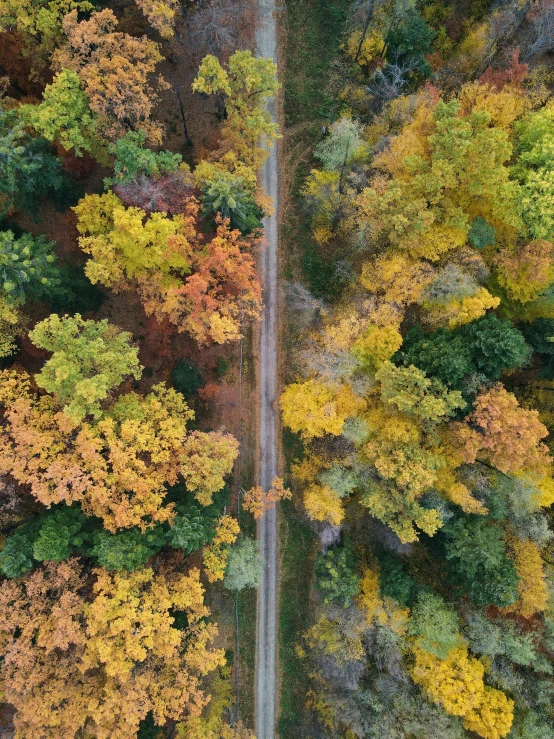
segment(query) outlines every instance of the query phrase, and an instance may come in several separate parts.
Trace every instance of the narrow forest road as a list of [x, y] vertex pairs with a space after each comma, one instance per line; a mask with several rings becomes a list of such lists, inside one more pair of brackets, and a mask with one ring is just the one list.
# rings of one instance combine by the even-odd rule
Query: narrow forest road
[[[264, 307], [260, 331], [259, 404], [260, 420], [259, 424], [260, 484], [267, 491], [278, 471], [277, 436], [277, 414], [275, 406], [277, 395], [277, 325], [278, 303], [278, 174], [277, 147], [273, 146], [261, 174], [263, 188], [273, 201], [276, 214], [264, 219], [266, 245], [262, 252], [261, 266], [264, 289]], [[256, 656], [256, 739], [275, 739], [276, 691], [277, 587], [277, 513], [275, 508], [263, 515], [259, 525], [259, 544], [264, 563], [258, 593]], [[259, 16], [256, 33], [257, 51], [260, 56], [272, 58], [277, 62], [277, 39], [275, 9], [275, 0], [258, 0]], [[272, 102], [271, 112], [275, 117], [275, 107]]]

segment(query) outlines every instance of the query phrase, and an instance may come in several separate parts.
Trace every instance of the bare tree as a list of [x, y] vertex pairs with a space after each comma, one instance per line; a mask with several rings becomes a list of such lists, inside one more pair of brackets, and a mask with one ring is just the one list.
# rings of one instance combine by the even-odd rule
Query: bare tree
[[251, 34], [255, 16], [252, 0], [213, 0], [208, 3], [202, 3], [194, 13], [190, 14], [187, 25], [191, 51], [194, 56], [201, 57], [208, 53], [220, 56], [224, 56], [246, 45]]
[[420, 70], [421, 66], [418, 61], [409, 58], [401, 62], [397, 60], [376, 71], [370, 83], [366, 88], [367, 92], [372, 95], [376, 102], [382, 104], [399, 96], [410, 85], [410, 75]]
[[339, 543], [341, 536], [341, 527], [332, 525], [327, 523], [324, 523], [319, 533], [320, 542], [322, 551], [327, 551], [332, 546]]
[[524, 58], [524, 63], [536, 55], [548, 52], [554, 50], [554, 4], [553, 0], [536, 0], [531, 11], [530, 16], [534, 39], [530, 45]]

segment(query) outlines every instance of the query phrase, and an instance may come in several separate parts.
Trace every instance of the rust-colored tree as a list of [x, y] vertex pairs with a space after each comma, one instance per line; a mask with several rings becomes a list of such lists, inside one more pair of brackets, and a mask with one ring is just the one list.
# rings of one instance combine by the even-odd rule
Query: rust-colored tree
[[[108, 138], [117, 138], [129, 130], [142, 130], [152, 143], [161, 144], [162, 127], [150, 119], [158, 98], [152, 76], [158, 63], [162, 58], [157, 44], [144, 37], [138, 38], [116, 31], [118, 22], [112, 10], [106, 9], [93, 14], [86, 20], [79, 21], [77, 10], [67, 13], [62, 24], [68, 42], [54, 54], [53, 66], [58, 71], [65, 69], [74, 70], [79, 76], [90, 101], [91, 110], [97, 114], [99, 126]], [[160, 77], [158, 84], [165, 84]]]
[[249, 252], [252, 242], [242, 238], [239, 231], [230, 229], [228, 221], [218, 219], [216, 235], [205, 243], [197, 228], [198, 202], [191, 196], [182, 213], [168, 218], [165, 213], [152, 213], [148, 216], [143, 210], [133, 207], [126, 209], [116, 195], [110, 192], [100, 195], [87, 195], [74, 209], [77, 214], [81, 248], [92, 257], [87, 264], [86, 271], [92, 282], [99, 282], [116, 290], [137, 289], [147, 315], [155, 315], [162, 321], [165, 317], [181, 331], [186, 331], [201, 343], [223, 343], [240, 338], [240, 317], [257, 317], [261, 309], [261, 289], [253, 257]]

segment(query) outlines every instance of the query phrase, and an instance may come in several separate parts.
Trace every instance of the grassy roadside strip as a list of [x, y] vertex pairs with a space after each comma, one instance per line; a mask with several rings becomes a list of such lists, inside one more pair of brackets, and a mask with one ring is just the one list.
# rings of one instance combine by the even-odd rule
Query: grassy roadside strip
[[285, 254], [284, 280], [302, 279], [315, 297], [332, 299], [338, 296], [342, 286], [336, 283], [335, 270], [336, 254], [324, 252], [313, 240], [309, 220], [300, 205], [300, 190], [314, 163], [310, 150], [321, 138], [322, 126], [335, 119], [338, 110], [333, 67], [343, 36], [350, 0], [285, 0], [286, 9], [285, 50], [286, 65], [284, 77], [285, 161], [283, 170], [287, 200], [285, 218], [281, 232], [281, 240]]
[[303, 739], [311, 734], [307, 729], [309, 718], [305, 709], [307, 689], [310, 681], [306, 660], [301, 659], [297, 651], [302, 635], [309, 627], [310, 619], [310, 574], [313, 569], [314, 549], [314, 536], [309, 526], [299, 515], [292, 502], [283, 502], [280, 509], [280, 533], [281, 550], [279, 634], [279, 660], [281, 676], [280, 712], [277, 730], [277, 735], [283, 739]]
[[[240, 689], [240, 718], [247, 727], [253, 728], [255, 723], [255, 662], [257, 589], [247, 588], [238, 594], [239, 641]], [[256, 421], [257, 405], [251, 408], [245, 399], [256, 393], [256, 380], [254, 354], [255, 333], [250, 325], [245, 331], [245, 338], [243, 342], [242, 385], [242, 442], [240, 484], [245, 491], [255, 485], [255, 477], [257, 446]], [[252, 515], [241, 509], [239, 516], [242, 535], [256, 539], [256, 524]], [[236, 692], [236, 682], [233, 686], [233, 691]]]
[[[321, 135], [321, 125], [334, 116], [335, 99], [330, 88], [331, 67], [341, 41], [350, 0], [285, 0], [286, 20], [284, 32], [286, 67], [284, 76], [285, 144], [285, 172], [290, 162], [294, 170], [294, 182], [284, 184], [291, 194], [281, 231], [283, 269], [282, 279], [303, 281], [316, 297], [332, 298], [334, 263], [321, 254], [311, 236], [309, 224], [300, 204], [300, 188], [313, 163], [309, 152]], [[316, 546], [315, 537], [310, 527], [293, 502], [283, 502], [280, 507], [280, 584], [278, 648], [281, 677], [280, 710], [277, 733], [281, 739], [304, 739], [312, 734], [309, 713], [306, 709], [306, 697], [309, 686], [309, 666], [298, 654], [302, 636], [310, 624], [310, 590]], [[292, 462], [302, 454], [301, 444], [296, 436], [284, 430], [283, 447], [287, 477]], [[283, 338], [283, 348], [290, 360], [296, 344], [294, 327], [286, 326]]]
[[[289, 185], [292, 191], [292, 201], [287, 209], [281, 235], [285, 280], [301, 279], [317, 297], [328, 297], [334, 264], [319, 253], [312, 238], [308, 221], [300, 206], [300, 188], [312, 164], [309, 150], [320, 139], [322, 123], [333, 116], [334, 98], [328, 90], [332, 63], [341, 41], [349, 0], [286, 0], [286, 68], [284, 78], [285, 137], [286, 153], [294, 159], [294, 152], [308, 152], [295, 169], [294, 182]], [[302, 635], [310, 624], [310, 587], [315, 547], [314, 534], [293, 503], [285, 502], [280, 507], [280, 569], [279, 660], [281, 675], [280, 713], [277, 732], [282, 739], [302, 739], [310, 734], [310, 718], [305, 705], [309, 683], [308, 666], [298, 653]], [[282, 439], [287, 474], [291, 464], [301, 453], [301, 446], [295, 436], [285, 431]], [[294, 328], [290, 327], [283, 338], [287, 356], [291, 356], [295, 346]]]

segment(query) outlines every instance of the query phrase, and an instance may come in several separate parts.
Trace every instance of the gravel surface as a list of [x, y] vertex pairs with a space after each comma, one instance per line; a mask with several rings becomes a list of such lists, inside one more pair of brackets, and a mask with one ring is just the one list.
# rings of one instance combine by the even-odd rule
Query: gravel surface
[[[276, 408], [277, 380], [278, 246], [277, 214], [263, 220], [267, 244], [262, 252], [261, 266], [264, 289], [264, 305], [260, 333], [260, 370], [259, 374], [260, 416], [259, 432], [260, 436], [260, 484], [267, 491], [278, 471], [277, 452], [277, 413]], [[256, 739], [273, 739], [275, 735], [276, 696], [277, 582], [277, 513], [275, 508], [263, 515], [258, 530], [260, 549], [264, 563], [258, 594], [256, 657]], [[256, 34], [258, 55], [277, 59], [277, 42], [275, 8], [275, 0], [258, 0], [260, 18]], [[278, 180], [277, 147], [274, 145], [261, 173], [262, 184], [267, 194], [272, 198], [276, 214], [278, 207]]]

